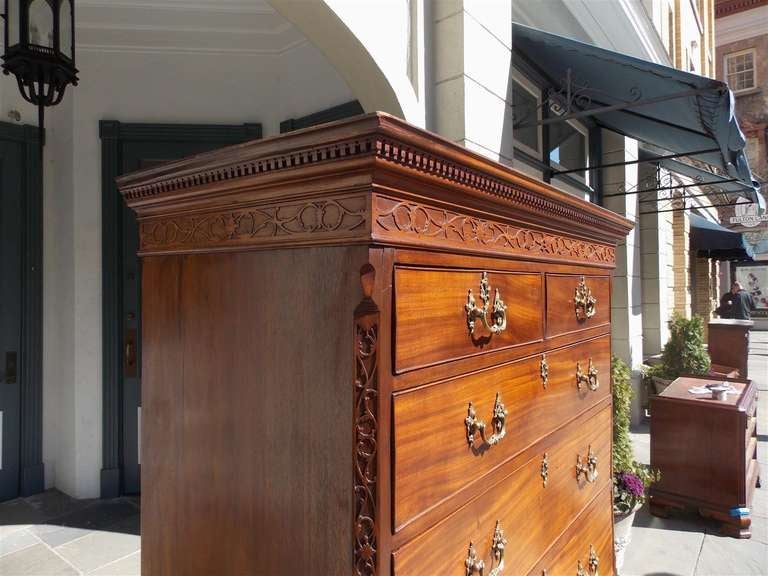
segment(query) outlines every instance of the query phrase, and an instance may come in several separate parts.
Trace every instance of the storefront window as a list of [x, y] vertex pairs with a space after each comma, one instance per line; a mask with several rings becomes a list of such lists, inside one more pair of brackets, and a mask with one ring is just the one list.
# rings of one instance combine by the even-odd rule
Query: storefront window
[[539, 159], [541, 158], [541, 146], [540, 127], [536, 123], [539, 119], [539, 103], [540, 99], [535, 93], [532, 87], [524, 86], [522, 82], [513, 81], [513, 110], [515, 127], [513, 132], [516, 143], [523, 146], [526, 151]]
[[[568, 170], [586, 167], [588, 163], [588, 148], [586, 132], [569, 122], [552, 123], [549, 128], [549, 144], [547, 152], [551, 163], [558, 168]], [[586, 171], [572, 174], [585, 180]]]

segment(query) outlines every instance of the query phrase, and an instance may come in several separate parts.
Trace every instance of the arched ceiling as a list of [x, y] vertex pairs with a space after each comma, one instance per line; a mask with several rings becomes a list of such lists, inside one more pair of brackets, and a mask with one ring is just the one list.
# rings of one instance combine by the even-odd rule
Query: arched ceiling
[[76, 29], [78, 50], [106, 52], [115, 51], [177, 52], [188, 53], [200, 52], [278, 54], [288, 51], [307, 42], [305, 36], [263, 0], [78, 0], [76, 4]]

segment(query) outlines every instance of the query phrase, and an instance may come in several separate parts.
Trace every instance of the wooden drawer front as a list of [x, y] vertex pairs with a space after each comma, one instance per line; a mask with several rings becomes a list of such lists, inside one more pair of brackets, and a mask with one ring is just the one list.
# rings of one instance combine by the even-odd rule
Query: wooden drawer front
[[[430, 530], [401, 547], [393, 555], [394, 575], [399, 576], [437, 574], [444, 576], [467, 576], [466, 564], [470, 542], [474, 544], [477, 559], [485, 562], [485, 575], [493, 568], [491, 548], [497, 522], [507, 542], [504, 560], [506, 569], [501, 574], [525, 574], [587, 504], [604, 488], [611, 485], [611, 409], [607, 404], [604, 409], [586, 415], [542, 442], [542, 451], [504, 479], [494, 485]], [[586, 458], [590, 446], [597, 459], [597, 479], [592, 483], [576, 476], [577, 455]], [[545, 452], [547, 456], [547, 482], [545, 488], [542, 476], [542, 462]]]
[[[546, 277], [547, 311], [547, 322], [546, 333], [547, 337], [552, 337], [610, 323], [610, 278], [605, 276], [555, 275], [549, 273]], [[588, 317], [584, 312], [584, 307], [576, 307], [575, 300], [577, 290], [580, 286], [583, 277], [588, 294], [595, 298], [594, 307], [594, 314]]]
[[422, 269], [398, 267], [395, 271], [395, 310], [396, 318], [395, 369], [399, 372], [518, 345], [543, 340], [543, 288], [541, 275], [501, 272], [489, 272], [487, 276], [490, 293], [489, 310], [493, 309], [495, 290], [506, 305], [507, 329], [493, 336], [477, 319], [473, 335], [468, 331], [466, 306], [470, 288], [478, 308], [482, 305], [480, 286], [483, 271], [465, 271]]
[[[545, 389], [541, 371], [541, 355], [427, 387], [396, 394], [393, 401], [395, 458], [394, 491], [394, 522], [397, 529], [471, 482], [476, 481], [502, 463], [610, 395], [610, 335], [549, 353], [545, 356], [548, 375]], [[492, 436], [491, 428], [497, 392], [507, 411], [505, 420], [506, 436], [492, 447], [485, 443], [477, 432], [472, 447], [468, 445], [466, 421], [470, 401], [478, 418], [486, 424], [486, 437]], [[597, 375], [598, 389], [591, 390], [588, 382], [583, 381], [581, 390], [577, 385], [577, 362], [586, 378], [591, 360]]]
[[[550, 576], [576, 576], [580, 565], [587, 576], [610, 576], [614, 574], [613, 566], [612, 491], [608, 486], [588, 507], [558, 540], [545, 556], [528, 572], [529, 576], [541, 576], [545, 573]], [[590, 559], [594, 561], [590, 567]]]

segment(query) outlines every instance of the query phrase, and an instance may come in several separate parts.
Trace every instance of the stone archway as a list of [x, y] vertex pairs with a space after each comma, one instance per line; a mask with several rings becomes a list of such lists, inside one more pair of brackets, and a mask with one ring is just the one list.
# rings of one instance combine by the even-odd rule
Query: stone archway
[[[350, 6], [331, 0], [320, 0], [313, 2], [290, 0], [268, 0], [270, 5], [304, 34], [325, 56], [343, 78], [367, 112], [384, 111], [400, 117], [416, 125], [425, 126], [424, 103], [420, 102], [406, 72], [397, 69], [399, 62], [394, 62], [388, 57], [386, 46], [376, 26], [367, 26], [350, 14]], [[375, 22], [376, 6], [369, 6], [370, 14], [365, 23]]]

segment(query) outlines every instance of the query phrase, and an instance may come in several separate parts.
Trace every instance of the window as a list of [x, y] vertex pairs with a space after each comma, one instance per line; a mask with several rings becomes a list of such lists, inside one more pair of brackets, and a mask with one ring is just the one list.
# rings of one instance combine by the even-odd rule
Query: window
[[[574, 122], [559, 122], [549, 125], [549, 143], [547, 152], [551, 163], [559, 169], [570, 170], [588, 166], [588, 139], [586, 130]], [[587, 183], [587, 171], [573, 173], [572, 176], [578, 177]]]
[[725, 55], [725, 72], [726, 80], [729, 86], [734, 92], [738, 92], [755, 88], [756, 87], [755, 66], [755, 50], [748, 50]]
[[535, 125], [540, 119], [540, 90], [521, 76], [517, 76], [513, 81], [513, 115], [515, 124], [520, 124], [524, 126], [514, 128], [513, 135], [516, 145], [537, 159], [541, 159], [541, 126]]

